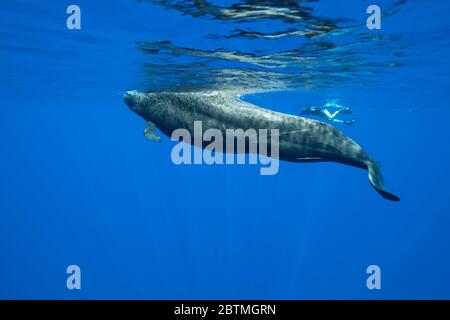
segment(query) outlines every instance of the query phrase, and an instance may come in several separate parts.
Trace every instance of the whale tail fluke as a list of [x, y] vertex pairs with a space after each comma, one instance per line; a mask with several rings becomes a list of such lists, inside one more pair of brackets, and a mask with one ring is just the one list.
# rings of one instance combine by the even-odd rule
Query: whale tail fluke
[[393, 201], [400, 201], [399, 197], [384, 190], [384, 183], [380, 168], [380, 164], [378, 162], [372, 161], [368, 164], [368, 174], [369, 180], [377, 192], [386, 199]]

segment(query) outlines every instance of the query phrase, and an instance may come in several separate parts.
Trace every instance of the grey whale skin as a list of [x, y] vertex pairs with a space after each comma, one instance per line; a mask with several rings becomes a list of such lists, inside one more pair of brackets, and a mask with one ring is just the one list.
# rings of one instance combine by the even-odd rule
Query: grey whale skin
[[[187, 129], [193, 136], [194, 128], [194, 121], [202, 121], [203, 132], [208, 129], [220, 129], [225, 137], [225, 129], [239, 129], [246, 130], [252, 128], [256, 130], [263, 129], [279, 129], [279, 158], [286, 161], [297, 162], [309, 162], [332, 161], [368, 170], [369, 181], [378, 193], [388, 200], [399, 201], [399, 197], [384, 190], [384, 184], [379, 165], [376, 161], [372, 160], [362, 147], [336, 128], [323, 122], [273, 111], [245, 102], [233, 95], [221, 92], [173, 92], [143, 93], [132, 90], [125, 93], [123, 99], [131, 110], [149, 122], [149, 126], [155, 126], [166, 135], [170, 137], [173, 131], [180, 128]], [[153, 134], [153, 137], [160, 138]]]

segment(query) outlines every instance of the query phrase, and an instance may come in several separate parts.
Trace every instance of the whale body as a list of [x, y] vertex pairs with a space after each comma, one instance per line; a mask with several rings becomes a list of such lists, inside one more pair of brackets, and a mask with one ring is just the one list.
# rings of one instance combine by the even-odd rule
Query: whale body
[[[221, 92], [171, 92], [143, 93], [132, 90], [124, 94], [124, 100], [131, 110], [156, 127], [166, 135], [170, 137], [176, 129], [185, 129], [194, 134], [194, 121], [202, 121], [203, 130], [218, 129], [225, 133], [225, 129], [257, 130], [262, 129], [279, 129], [279, 159], [294, 162], [314, 162], [331, 161], [367, 170], [370, 183], [381, 196], [392, 201], [399, 201], [399, 197], [385, 190], [379, 163], [375, 161], [365, 152], [361, 146], [338, 129], [326, 123], [320, 121], [269, 110], [241, 100], [236, 96]], [[148, 136], [153, 140], [159, 140], [149, 129]]]

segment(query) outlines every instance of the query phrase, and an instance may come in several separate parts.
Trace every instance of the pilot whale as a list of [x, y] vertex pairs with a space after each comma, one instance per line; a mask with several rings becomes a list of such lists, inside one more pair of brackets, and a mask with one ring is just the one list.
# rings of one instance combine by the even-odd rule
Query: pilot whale
[[174, 131], [181, 128], [193, 133], [195, 121], [202, 121], [203, 130], [212, 129], [225, 130], [225, 128], [265, 130], [278, 129], [279, 133], [279, 159], [294, 162], [316, 162], [331, 161], [367, 170], [370, 183], [379, 194], [390, 201], [399, 201], [399, 197], [385, 190], [379, 163], [375, 161], [364, 151], [362, 147], [338, 129], [326, 123], [320, 121], [269, 110], [241, 100], [238, 96], [222, 92], [170, 92], [144, 93], [133, 90], [125, 93], [123, 99], [130, 109], [148, 122], [144, 133], [150, 140], [161, 141], [154, 131], [155, 127], [166, 135], [170, 137]]

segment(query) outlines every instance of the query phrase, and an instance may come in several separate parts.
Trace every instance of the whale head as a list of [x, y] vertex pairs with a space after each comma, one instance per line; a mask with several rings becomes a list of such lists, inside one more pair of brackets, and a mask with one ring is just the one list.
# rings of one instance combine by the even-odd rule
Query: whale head
[[124, 101], [131, 111], [140, 114], [144, 111], [145, 104], [143, 103], [145, 98], [145, 95], [135, 90], [130, 90], [132, 91], [127, 91], [123, 96]]

